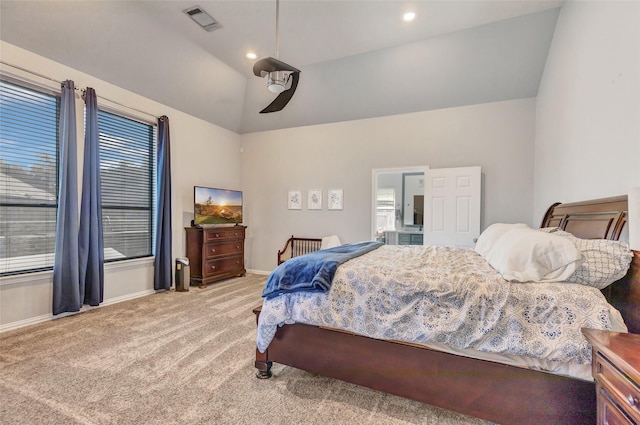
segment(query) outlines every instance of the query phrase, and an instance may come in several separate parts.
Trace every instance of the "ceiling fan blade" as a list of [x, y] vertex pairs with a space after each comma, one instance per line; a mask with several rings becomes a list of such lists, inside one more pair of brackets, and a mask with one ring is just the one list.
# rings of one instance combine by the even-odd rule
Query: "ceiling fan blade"
[[253, 68], [254, 75], [261, 77], [265, 77], [266, 73], [278, 71], [286, 71], [295, 72], [299, 73], [301, 71], [275, 58], [269, 57], [260, 60], [254, 63]]
[[267, 113], [276, 112], [282, 110], [288, 103], [291, 99], [297, 87], [299, 79], [299, 75], [300, 71], [292, 73], [290, 78], [292, 79], [290, 88], [284, 91], [277, 96], [276, 99], [259, 113]]

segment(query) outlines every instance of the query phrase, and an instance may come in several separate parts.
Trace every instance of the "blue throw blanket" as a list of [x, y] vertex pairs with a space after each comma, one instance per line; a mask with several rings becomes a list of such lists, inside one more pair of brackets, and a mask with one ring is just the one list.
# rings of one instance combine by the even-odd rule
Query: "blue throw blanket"
[[304, 291], [311, 292], [325, 292], [330, 289], [337, 267], [342, 263], [371, 251], [383, 245], [379, 242], [361, 242], [352, 244], [347, 244], [332, 248], [313, 252], [288, 260], [276, 268], [269, 277], [265, 286], [262, 296], [268, 299], [273, 298], [281, 294]]

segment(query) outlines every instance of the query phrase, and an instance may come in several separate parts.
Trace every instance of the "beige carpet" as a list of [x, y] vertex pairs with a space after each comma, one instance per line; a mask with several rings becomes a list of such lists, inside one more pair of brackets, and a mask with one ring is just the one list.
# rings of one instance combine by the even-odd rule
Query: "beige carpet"
[[273, 365], [274, 377], [266, 381], [254, 378], [255, 319], [251, 309], [261, 303], [260, 295], [266, 276], [249, 275], [244, 278], [231, 279], [211, 285], [205, 289], [192, 288], [188, 293], [165, 292], [0, 334], [0, 424], [206, 424], [400, 424], [483, 425], [487, 423], [423, 404], [280, 365]]

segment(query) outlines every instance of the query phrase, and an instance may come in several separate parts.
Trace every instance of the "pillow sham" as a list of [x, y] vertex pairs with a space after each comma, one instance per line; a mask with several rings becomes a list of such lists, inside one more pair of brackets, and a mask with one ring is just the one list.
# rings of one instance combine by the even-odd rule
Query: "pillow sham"
[[599, 289], [603, 289], [614, 282], [625, 276], [633, 257], [629, 245], [625, 242], [600, 239], [581, 239], [568, 232], [558, 229], [551, 233], [562, 237], [572, 242], [582, 254], [582, 261], [573, 274], [567, 278], [567, 282], [578, 283], [595, 287]]
[[335, 247], [342, 245], [341, 241], [337, 235], [330, 235], [332, 236], [322, 237], [321, 246], [320, 250], [322, 250]]
[[509, 223], [494, 223], [485, 229], [478, 238], [475, 247], [475, 251], [485, 259], [498, 240], [508, 231], [514, 228], [530, 228], [526, 224], [520, 223], [513, 224]]
[[517, 282], [529, 282], [564, 281], [574, 273], [581, 259], [581, 254], [572, 241], [554, 234], [541, 232], [527, 227], [514, 227], [503, 234], [497, 241], [485, 259], [495, 269], [502, 274], [504, 279]]

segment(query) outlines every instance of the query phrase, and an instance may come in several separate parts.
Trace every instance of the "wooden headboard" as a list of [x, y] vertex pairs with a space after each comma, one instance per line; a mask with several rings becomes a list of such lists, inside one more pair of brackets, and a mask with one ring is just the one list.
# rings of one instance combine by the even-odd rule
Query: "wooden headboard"
[[[627, 195], [572, 203], [557, 203], [549, 207], [542, 221], [541, 227], [558, 227], [583, 239], [601, 239], [618, 240], [628, 222], [628, 208]], [[614, 307], [620, 311], [630, 332], [640, 334], [640, 251], [633, 251], [634, 256], [629, 270], [626, 276], [603, 290], [603, 294]]]

